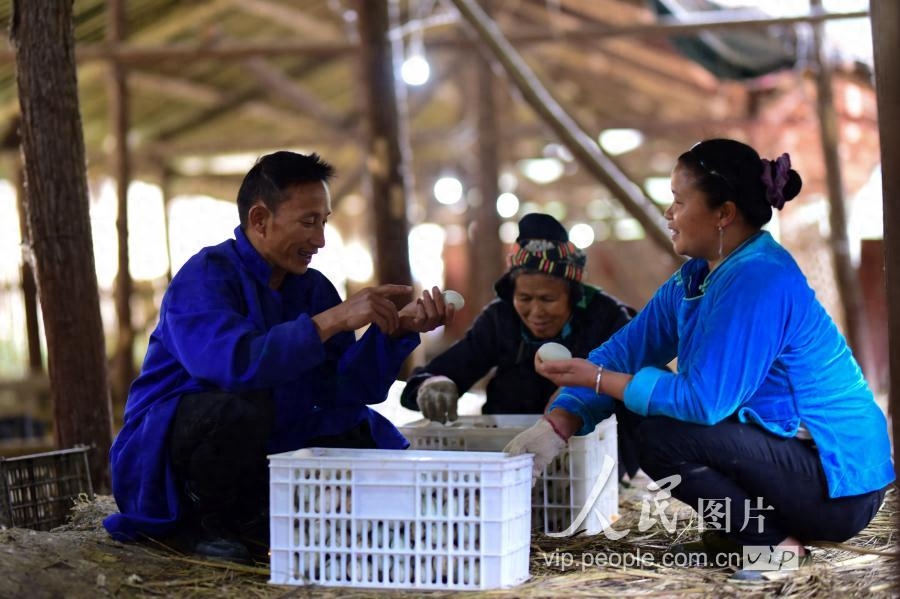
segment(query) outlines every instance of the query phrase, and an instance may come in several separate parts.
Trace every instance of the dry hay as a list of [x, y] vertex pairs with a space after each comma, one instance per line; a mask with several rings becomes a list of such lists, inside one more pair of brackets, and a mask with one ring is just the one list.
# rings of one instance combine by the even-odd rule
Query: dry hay
[[[896, 526], [899, 494], [893, 485], [886, 496], [885, 504], [867, 528], [854, 538], [843, 544], [820, 544], [813, 547], [813, 565], [793, 571], [767, 573], [764, 580], [756, 582], [730, 581], [734, 569], [662, 567], [660, 558], [669, 544], [699, 538], [694, 512], [687, 506], [673, 500], [666, 512], [678, 522], [674, 532], [669, 532], [659, 521], [642, 532], [638, 531], [642, 507], [647, 508], [647, 494], [629, 493], [620, 504], [624, 517], [612, 528], [634, 531], [622, 540], [612, 540], [602, 534], [582, 539], [572, 538], [563, 543], [559, 540], [540, 536], [533, 541], [531, 564], [532, 580], [517, 589], [516, 597], [580, 596], [603, 597], [646, 596], [772, 597], [896, 597], [898, 585]], [[634, 560], [631, 567], [597, 567], [598, 556], [627, 555], [652, 555], [644, 563]], [[560, 565], [548, 564], [546, 555], [572, 554], [574, 563], [564, 571]]]
[[[642, 596], [665, 597], [699, 596], [710, 597], [892, 597], [898, 595], [897, 559], [886, 554], [895, 552], [898, 493], [892, 486], [882, 510], [864, 531], [843, 545], [814, 547], [814, 565], [791, 572], [782, 572], [760, 582], [740, 582], [728, 580], [732, 571], [724, 569], [662, 567], [660, 557], [672, 542], [694, 539], [698, 533], [692, 509], [672, 499], [664, 513], [678, 523], [675, 532], [669, 532], [659, 519], [651, 526], [641, 526], [641, 514], [653, 496], [640, 484], [623, 492], [620, 504], [622, 515], [613, 528], [630, 533], [617, 541], [602, 534], [589, 537], [553, 538], [541, 535], [533, 536], [530, 568], [532, 579], [512, 589], [464, 594], [473, 599], [510, 597], [619, 597]], [[47, 535], [83, 535], [93, 554], [107, 552], [93, 561], [113, 560], [119, 576], [107, 569], [88, 575], [97, 577], [97, 584], [124, 596], [220, 598], [324, 597], [328, 598], [447, 597], [457, 593], [274, 586], [268, 584], [268, 563], [244, 566], [204, 561], [180, 554], [170, 548], [116, 543], [107, 537], [101, 526], [102, 518], [116, 509], [110, 497], [99, 497], [94, 501], [77, 504], [71, 522]], [[626, 565], [598, 567], [599, 558], [623, 561], [625, 555], [644, 555], [644, 563], [634, 558]], [[571, 562], [562, 562], [561, 555], [571, 556]]]

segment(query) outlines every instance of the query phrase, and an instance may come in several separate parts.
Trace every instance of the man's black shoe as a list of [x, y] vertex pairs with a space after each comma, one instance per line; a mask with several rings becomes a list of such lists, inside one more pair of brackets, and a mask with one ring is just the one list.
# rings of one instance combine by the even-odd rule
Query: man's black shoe
[[192, 549], [193, 553], [209, 558], [246, 563], [251, 561], [251, 556], [249, 551], [246, 546], [239, 541], [233, 539], [208, 537], [196, 540]]
[[251, 562], [251, 555], [246, 545], [239, 540], [221, 521], [216, 515], [207, 515], [201, 518], [199, 525], [190, 543], [190, 549], [192, 553], [209, 558], [246, 563]]
[[269, 515], [267, 510], [258, 514], [253, 518], [242, 523], [238, 527], [237, 534], [239, 538], [246, 546], [255, 560], [267, 561], [269, 554], [270, 531], [269, 528]]

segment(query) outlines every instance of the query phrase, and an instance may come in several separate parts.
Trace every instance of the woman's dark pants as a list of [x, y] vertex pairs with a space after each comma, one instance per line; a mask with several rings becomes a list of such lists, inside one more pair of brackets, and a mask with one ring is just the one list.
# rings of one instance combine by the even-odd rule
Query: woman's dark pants
[[779, 544], [789, 535], [803, 542], [847, 540], [865, 528], [877, 512], [884, 498], [885, 489], [854, 496], [831, 499], [828, 494], [826, 478], [816, 449], [812, 441], [778, 437], [755, 425], [729, 420], [710, 426], [688, 423], [664, 417], [642, 418], [625, 409], [617, 409], [617, 417], [633, 430], [639, 439], [641, 468], [655, 481], [675, 475], [680, 476], [680, 481], [671, 491], [673, 496], [694, 508], [707, 529], [727, 530], [726, 537], [744, 545], [770, 546]]

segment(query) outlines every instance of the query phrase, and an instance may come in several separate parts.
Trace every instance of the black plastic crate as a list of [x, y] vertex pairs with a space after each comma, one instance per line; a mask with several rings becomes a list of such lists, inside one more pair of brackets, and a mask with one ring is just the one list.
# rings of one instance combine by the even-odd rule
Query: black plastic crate
[[0, 458], [0, 526], [45, 530], [49, 530], [65, 523], [77, 497], [84, 496], [93, 500], [93, 492], [88, 461], [88, 446], [10, 458]]

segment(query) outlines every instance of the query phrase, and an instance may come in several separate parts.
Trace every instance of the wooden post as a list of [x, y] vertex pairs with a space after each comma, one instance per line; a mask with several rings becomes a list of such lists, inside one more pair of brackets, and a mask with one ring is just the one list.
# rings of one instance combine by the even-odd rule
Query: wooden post
[[396, 82], [395, 59], [399, 54], [389, 36], [389, 31], [396, 19], [396, 0], [358, 0], [357, 5], [361, 52], [364, 110], [367, 126], [367, 135], [365, 151], [369, 182], [369, 190], [375, 222], [376, 262], [375, 272], [378, 283], [410, 284], [412, 280], [409, 263], [407, 214], [408, 140], [405, 124], [405, 88]]
[[469, 278], [474, 310], [469, 313], [475, 314], [494, 297], [493, 285], [503, 272], [502, 244], [499, 237], [500, 218], [496, 208], [496, 200], [499, 194], [499, 138], [495, 98], [495, 79], [488, 58], [478, 57], [475, 76], [476, 88], [478, 135], [478, 188], [480, 192], [480, 202], [474, 209], [474, 235], [469, 253]]
[[45, 326], [48, 351], [48, 365], [54, 405], [56, 443], [63, 448], [80, 443], [91, 445], [91, 472], [96, 491], [109, 492], [108, 454], [111, 445], [112, 427], [106, 359], [90, 223], [84, 145], [78, 101], [71, 2], [36, 3], [29, 0], [14, 0], [10, 38], [16, 49], [16, 74], [22, 119], [21, 131], [26, 183], [29, 236]]
[[25, 181], [25, 175], [20, 158], [17, 157], [15, 168], [15, 182], [20, 229], [23, 251], [23, 259], [21, 271], [21, 284], [25, 313], [25, 323], [28, 358], [28, 374], [40, 374], [43, 370], [37, 300], [37, 288], [34, 275], [33, 256], [26, 249], [31, 247], [26, 214], [27, 207]]
[[[900, 375], [900, 209], [896, 200], [900, 195], [900, 171], [897, 167], [900, 154], [900, 82], [896, 75], [896, 66], [900, 57], [900, 4], [895, 0], [871, 0], [872, 24], [882, 168], [885, 268], [888, 314], [889, 362], [889, 412], [892, 416], [893, 436], [895, 445], [900, 439]], [[895, 472], [900, 480], [900, 460], [895, 460]]]
[[[127, 75], [124, 67], [113, 59], [109, 65], [108, 82], [108, 95], [110, 124], [114, 145], [110, 161], [116, 182], [117, 198], [117, 212], [116, 227], [118, 246], [118, 270], [114, 292], [117, 321], [117, 340], [112, 382], [113, 400], [116, 405], [124, 405], [130, 385], [135, 376], [134, 358], [132, 354], [135, 334], [132, 322], [131, 299], [133, 284], [129, 268], [128, 231], [128, 190], [130, 183], [130, 159], [127, 142], [129, 121]], [[118, 43], [124, 39], [125, 18], [123, 0], [107, 0], [108, 17], [107, 38], [110, 43]]]
[[[865, 327], [862, 295], [856, 270], [851, 263], [841, 163], [838, 148], [840, 143], [837, 116], [835, 111], [831, 75], [823, 43], [824, 24], [813, 25], [813, 38], [816, 69], [816, 106], [820, 127], [830, 208], [830, 239], [837, 285], [844, 313], [844, 322], [846, 337], [859, 363], [865, 367], [868, 363], [868, 345], [865, 338]], [[812, 7], [821, 6], [821, 0], [812, 0]]]
[[527, 103], [554, 132], [582, 166], [610, 190], [628, 211], [640, 222], [647, 234], [664, 252], [680, 261], [681, 259], [675, 252], [661, 212], [636, 183], [632, 182], [575, 121], [555, 99], [505, 37], [474, 0], [452, 0], [453, 4], [476, 33], [484, 48], [503, 65], [511, 81], [520, 92]]

